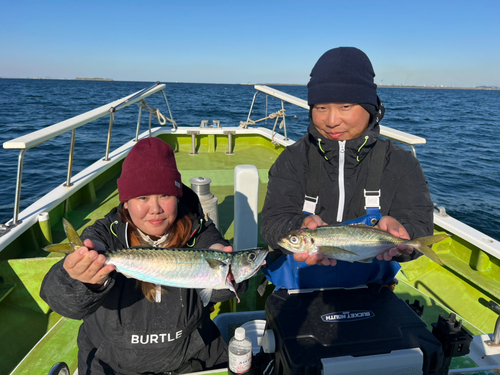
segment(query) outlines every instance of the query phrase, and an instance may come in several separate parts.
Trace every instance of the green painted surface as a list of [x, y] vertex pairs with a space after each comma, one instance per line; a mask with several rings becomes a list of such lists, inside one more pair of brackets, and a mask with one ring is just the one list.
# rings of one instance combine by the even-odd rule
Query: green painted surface
[[77, 360], [78, 348], [76, 344], [77, 333], [81, 322], [66, 318], [62, 318], [32, 350], [29, 356], [30, 360], [23, 361], [15, 370], [11, 375], [32, 374], [47, 374], [52, 366], [58, 362], [65, 362], [69, 367], [72, 375], [77, 368]]
[[49, 307], [39, 296], [40, 285], [46, 273], [60, 258], [51, 257], [49, 258], [39, 258], [15, 259], [0, 262], [0, 273], [6, 283], [15, 285], [14, 290], [5, 298], [5, 302], [45, 314], [49, 313]]
[[[0, 374], [8, 374], [23, 358], [46, 332], [49, 318], [47, 315], [40, 312], [36, 312], [31, 309], [18, 306], [2, 301], [0, 305], [0, 339]], [[42, 374], [39, 372], [33, 372], [33, 374]]]
[[0, 271], [5, 285], [13, 285], [12, 290], [0, 303], [0, 337], [4, 338], [0, 342], [0, 374], [8, 373], [13, 368], [47, 331], [51, 317], [48, 305], [38, 296], [41, 282], [46, 273], [54, 263], [58, 261], [58, 258], [29, 258], [27, 259], [14, 259], [7, 261], [0, 261]]
[[459, 249], [463, 246], [450, 237], [440, 243], [432, 246], [445, 265], [442, 267], [423, 256], [416, 260], [402, 264], [402, 272], [398, 275], [399, 279], [410, 284], [424, 295], [428, 296], [433, 299], [434, 303], [456, 313], [463, 319], [466, 326], [473, 334], [488, 333], [493, 331], [498, 315], [487, 306], [490, 299], [500, 304], [500, 294], [496, 290], [499, 286], [494, 286], [489, 290], [480, 286], [495, 284], [493, 280], [486, 278], [477, 271], [473, 270], [462, 259], [452, 256], [457, 250], [456, 245]]

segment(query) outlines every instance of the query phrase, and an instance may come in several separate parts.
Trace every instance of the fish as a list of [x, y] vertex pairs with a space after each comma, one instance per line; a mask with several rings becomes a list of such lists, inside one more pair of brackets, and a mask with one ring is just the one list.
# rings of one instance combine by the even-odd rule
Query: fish
[[370, 263], [374, 257], [391, 249], [402, 243], [410, 245], [440, 265], [444, 264], [429, 246], [451, 236], [447, 234], [441, 234], [409, 240], [402, 239], [393, 235], [386, 231], [362, 224], [352, 224], [348, 225], [339, 225], [321, 226], [314, 229], [300, 229], [292, 232], [280, 238], [278, 245], [294, 253], [306, 253], [310, 255], [317, 253], [321, 254], [324, 258], [331, 258], [343, 261], [354, 262]]
[[[116, 270], [127, 277], [155, 284], [181, 288], [188, 288], [199, 289], [199, 294], [204, 306], [208, 305], [213, 290], [228, 289], [236, 293], [233, 282], [239, 283], [254, 276], [264, 264], [269, 250], [258, 248], [235, 251], [230, 253], [208, 249], [149, 248], [145, 247], [135, 247], [123, 249], [113, 249], [102, 252], [106, 258], [105, 264], [114, 265]], [[72, 225], [63, 217], [63, 224], [69, 243], [49, 245], [44, 247], [45, 251], [52, 252], [71, 253], [85, 245]]]

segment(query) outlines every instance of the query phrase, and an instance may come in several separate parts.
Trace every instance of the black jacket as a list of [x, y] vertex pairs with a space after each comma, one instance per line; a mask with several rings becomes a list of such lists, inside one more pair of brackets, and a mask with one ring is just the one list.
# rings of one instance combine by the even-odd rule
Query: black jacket
[[[53, 310], [62, 315], [74, 319], [83, 319], [78, 338], [79, 352], [79, 374], [122, 374], [161, 373], [180, 369], [186, 371], [217, 367], [227, 362], [227, 347], [214, 323], [210, 319], [210, 304], [204, 308], [196, 289], [164, 287], [159, 302], [149, 302], [136, 286], [136, 281], [117, 272], [112, 273], [110, 282], [101, 292], [93, 292], [82, 283], [71, 278], [59, 261], [46, 275], [41, 288], [41, 296]], [[193, 235], [187, 243], [195, 248], [207, 248], [215, 243], [227, 244], [213, 224], [200, 223], [203, 213], [197, 195], [184, 185], [184, 194], [179, 205], [179, 215], [189, 212], [195, 216]], [[84, 230], [82, 237], [104, 245], [104, 249], [118, 249], [128, 247], [126, 225], [121, 221], [116, 207], [105, 217]], [[211, 302], [221, 302], [234, 298], [234, 293], [228, 290], [213, 290]], [[241, 293], [248, 287], [246, 282], [237, 287], [237, 293]]]
[[[300, 228], [305, 216], [303, 209], [307, 178], [315, 178], [309, 175], [309, 148], [314, 147], [321, 156], [312, 161], [321, 163], [321, 175], [317, 215], [325, 222], [331, 225], [357, 218], [366, 214], [364, 195], [372, 149], [379, 137], [379, 117], [370, 122], [366, 132], [358, 138], [343, 142], [324, 139], [311, 121], [307, 135], [303, 137], [283, 151], [269, 171], [269, 180], [267, 193], [262, 215], [262, 235], [273, 249], [278, 249], [277, 241], [280, 237]], [[410, 152], [396, 145], [391, 140], [385, 140], [388, 144], [381, 181], [381, 213], [395, 218], [405, 227], [411, 238], [431, 235], [433, 231], [433, 205], [425, 178], [419, 162]], [[339, 182], [339, 159], [341, 152], [341, 147], [345, 147], [344, 180]], [[397, 258], [399, 262], [412, 259], [421, 254], [415, 251], [411, 256], [405, 255]], [[338, 204], [341, 191], [345, 193], [344, 204]]]

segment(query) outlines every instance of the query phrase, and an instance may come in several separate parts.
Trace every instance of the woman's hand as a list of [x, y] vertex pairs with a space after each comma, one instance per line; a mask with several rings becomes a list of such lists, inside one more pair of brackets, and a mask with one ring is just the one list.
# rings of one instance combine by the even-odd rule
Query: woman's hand
[[94, 251], [94, 245], [92, 241], [88, 239], [84, 241], [84, 247], [80, 247], [74, 252], [68, 255], [65, 259], [63, 266], [70, 276], [74, 279], [93, 286], [92, 289], [96, 289], [104, 284], [109, 274], [115, 269], [115, 265], [105, 265], [105, 256]]
[[[383, 216], [379, 221], [375, 227], [376, 228], [386, 231], [395, 236], [400, 238], [409, 240], [410, 238], [408, 233], [404, 226], [398, 222], [395, 218], [388, 216]], [[410, 254], [414, 251], [413, 247], [405, 244], [400, 244], [395, 247], [381, 254], [377, 255], [377, 260], [382, 260], [391, 261], [394, 256], [397, 256], [403, 253]]]
[[[320, 254], [316, 254], [310, 255], [306, 253], [298, 253], [294, 255], [294, 259], [298, 262], [306, 262], [306, 264], [311, 265], [319, 264], [327, 266], [334, 266], [338, 263], [336, 259], [331, 259], [325, 258]], [[318, 215], [308, 215], [303, 221], [301, 228], [304, 229], [315, 229], [319, 226], [329, 225], [323, 221]]]

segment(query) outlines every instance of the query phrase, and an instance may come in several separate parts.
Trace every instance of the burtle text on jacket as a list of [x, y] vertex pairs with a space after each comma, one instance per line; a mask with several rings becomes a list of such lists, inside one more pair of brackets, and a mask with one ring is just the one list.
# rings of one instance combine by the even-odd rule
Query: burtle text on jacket
[[182, 337], [182, 330], [172, 333], [163, 333], [155, 334], [135, 335], [131, 335], [131, 343], [134, 344], [144, 344], [142, 345], [151, 344], [157, 344], [174, 341]]

